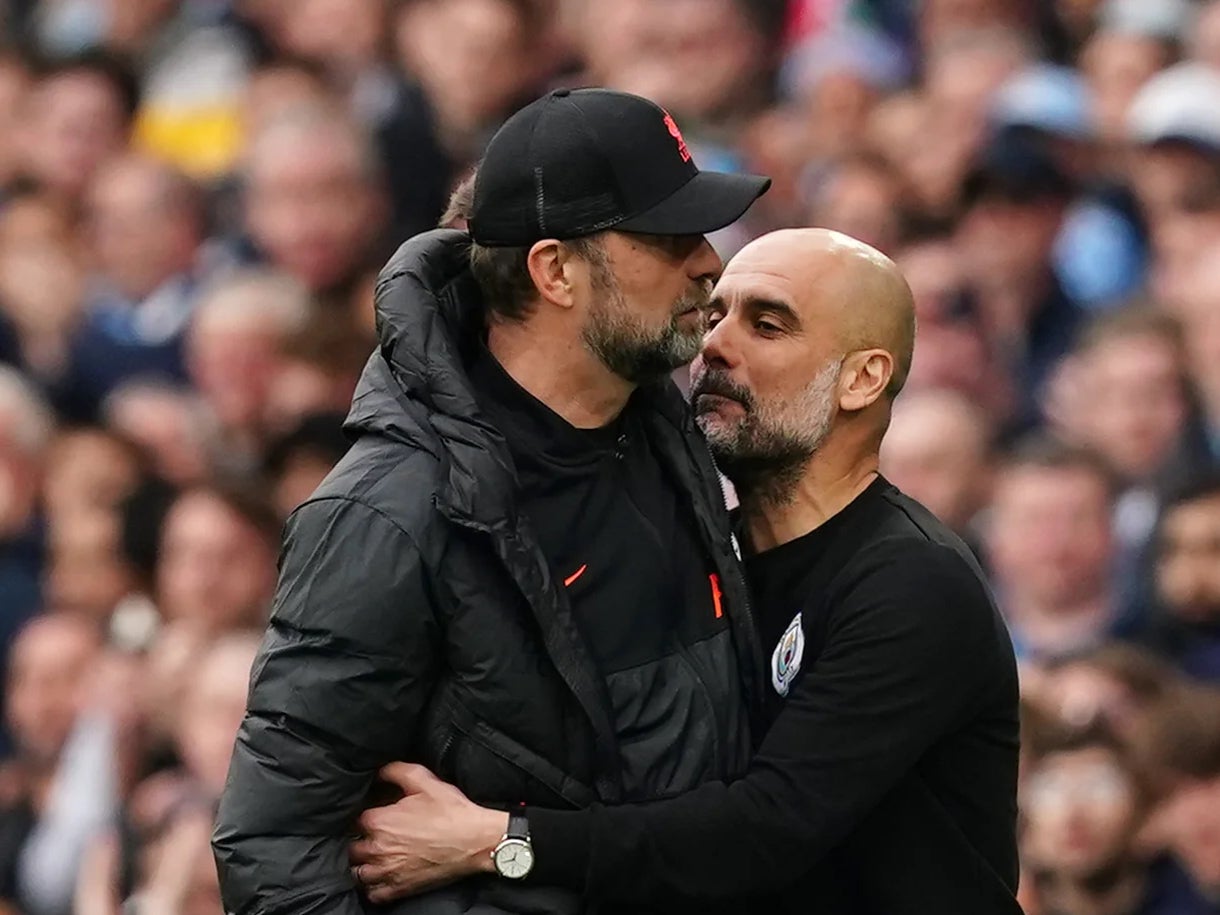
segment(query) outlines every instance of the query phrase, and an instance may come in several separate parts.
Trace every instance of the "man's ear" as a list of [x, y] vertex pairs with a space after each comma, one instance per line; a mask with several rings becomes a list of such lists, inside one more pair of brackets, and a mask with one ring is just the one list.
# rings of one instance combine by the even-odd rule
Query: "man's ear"
[[866, 408], [882, 397], [892, 378], [895, 366], [893, 354], [881, 349], [869, 349], [851, 353], [847, 356], [840, 374], [839, 391], [839, 407], [845, 412], [855, 412]]
[[560, 242], [553, 239], [545, 239], [535, 243], [530, 249], [527, 255], [527, 267], [535, 288], [541, 299], [559, 307], [570, 308], [574, 303], [572, 292], [571, 270], [574, 260], [569, 249]]

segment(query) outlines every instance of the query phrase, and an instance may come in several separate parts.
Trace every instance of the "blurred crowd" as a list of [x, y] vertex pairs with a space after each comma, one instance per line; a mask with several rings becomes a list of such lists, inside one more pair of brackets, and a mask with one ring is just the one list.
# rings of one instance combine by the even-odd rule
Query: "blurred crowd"
[[4, 660], [0, 779], [0, 915], [116, 915], [133, 898], [146, 915], [219, 915], [221, 908], [207, 838], [275, 581], [280, 525], [346, 451], [341, 421], [376, 336], [371, 300], [377, 270], [399, 242], [441, 220], [449, 195], [504, 117], [551, 86], [603, 85], [647, 95], [675, 114], [700, 165], [770, 174], [775, 186], [742, 222], [712, 238], [724, 258], [759, 233], [792, 224], [834, 227], [882, 248], [901, 264], [917, 297], [919, 329], [914, 366], [883, 451], [883, 472], [963, 534], [987, 568], [1019, 652], [1025, 708], [1021, 801], [1022, 900], [1029, 915], [1191, 915], [1220, 912], [1220, 1], [1142, 0], [0, 0], [0, 525], [0, 655]]

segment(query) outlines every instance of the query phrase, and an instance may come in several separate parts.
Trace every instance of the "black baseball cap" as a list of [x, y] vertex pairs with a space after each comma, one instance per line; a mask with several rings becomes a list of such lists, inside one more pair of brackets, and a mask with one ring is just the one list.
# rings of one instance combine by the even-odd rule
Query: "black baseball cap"
[[661, 106], [639, 96], [598, 88], [553, 91], [514, 114], [491, 139], [477, 173], [468, 232], [477, 243], [488, 246], [526, 246], [544, 238], [569, 239], [611, 229], [660, 235], [702, 235], [733, 223], [770, 187], [770, 178], [698, 170], [674, 120]]

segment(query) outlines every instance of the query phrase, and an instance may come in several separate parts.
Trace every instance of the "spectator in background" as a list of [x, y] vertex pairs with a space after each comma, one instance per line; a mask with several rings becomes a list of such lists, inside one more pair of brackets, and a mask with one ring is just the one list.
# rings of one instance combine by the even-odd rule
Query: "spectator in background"
[[977, 555], [982, 552], [976, 521], [978, 514], [987, 503], [991, 479], [992, 444], [993, 430], [986, 414], [966, 396], [948, 389], [918, 389], [907, 392], [895, 405], [889, 429], [881, 449], [881, 472], [896, 486], [925, 506], [968, 543]]
[[156, 602], [165, 620], [182, 621], [212, 636], [237, 628], [261, 628], [265, 625], [275, 584], [280, 522], [274, 510], [260, 498], [236, 490], [217, 487], [199, 487], [186, 491], [177, 498], [164, 521], [156, 585]]
[[1178, 700], [1183, 680], [1169, 664], [1148, 651], [1122, 643], [1111, 643], [1098, 648], [1055, 661], [1047, 665], [1043, 676], [1028, 684], [1025, 695], [1054, 719], [1071, 729], [1083, 729], [1098, 721], [1128, 747], [1148, 729], [1150, 720], [1168, 703]]
[[1022, 826], [1021, 848], [1042, 915], [1150, 915], [1149, 903], [1154, 892], [1147, 865], [1135, 848], [1135, 838], [1151, 803], [1151, 792], [1121, 743], [1103, 726], [1097, 723], [1080, 730], [1028, 735], [1032, 759], [1021, 788]]
[[101, 416], [105, 425], [143, 450], [155, 473], [167, 482], [178, 485], [188, 485], [202, 481], [209, 471], [209, 415], [205, 403], [190, 389], [141, 380], [126, 382], [113, 390], [102, 405]]
[[61, 411], [78, 420], [95, 420], [101, 402], [119, 384], [133, 377], [150, 376], [181, 383], [187, 379], [182, 350], [184, 333], [197, 293], [196, 256], [203, 234], [201, 201], [193, 184], [182, 174], [154, 160], [130, 154], [113, 160], [99, 171], [88, 193], [87, 216], [96, 268], [85, 303], [83, 319], [72, 340], [69, 371], [60, 392]]
[[85, 685], [99, 650], [97, 627], [68, 615], [50, 615], [35, 620], [24, 629], [13, 645], [7, 676], [5, 715], [16, 749], [2, 776], [3, 800], [0, 809], [0, 899], [31, 915], [65, 915], [70, 910], [71, 890], [65, 891], [63, 875], [72, 873], [91, 831], [103, 824], [110, 813], [109, 798], [81, 791], [64, 775], [69, 739], [83, 705]]
[[1052, 267], [1051, 257], [1072, 193], [1071, 180], [1035, 143], [1011, 141], [993, 143], [964, 186], [966, 209], [957, 235], [969, 284], [977, 296], [978, 312], [987, 334], [997, 348], [997, 356], [1010, 371], [1024, 397], [1016, 416], [1018, 428], [1027, 428], [1040, 422], [1036, 399], [1056, 363], [1070, 349], [1083, 314], [1067, 296]]
[[1128, 175], [1132, 188], [1155, 232], [1162, 218], [1191, 197], [1214, 186], [1220, 161], [1220, 74], [1198, 64], [1182, 63], [1163, 70], [1144, 84], [1128, 109], [1128, 140], [1136, 145]]
[[405, 72], [416, 80], [431, 104], [437, 139], [452, 161], [472, 164], [495, 128], [522, 103], [531, 99], [553, 68], [553, 56], [548, 45], [548, 22], [543, 6], [530, 0], [405, 0], [395, 13], [392, 34], [399, 63]]
[[1199, 688], [1175, 703], [1166, 705], [1152, 722], [1141, 749], [1161, 789], [1162, 796], [1149, 829], [1150, 839], [1162, 843], [1169, 856], [1159, 863], [1159, 899], [1149, 910], [1152, 915], [1217, 915], [1220, 911], [1220, 691]]
[[76, 613], [103, 626], [109, 623], [112, 614], [121, 601], [132, 589], [135, 580], [122, 552], [120, 520], [115, 513], [91, 512], [71, 518], [70, 523], [53, 526], [49, 534], [48, 565], [45, 588], [47, 606], [58, 612]]
[[1025, 443], [1018, 451], [1001, 459], [996, 476], [986, 542], [997, 598], [1012, 633], [1019, 660], [1028, 666], [1098, 645], [1111, 635], [1115, 622], [1116, 609], [1113, 583], [1112, 486], [1108, 472], [1091, 453], [1079, 451], [1049, 440]]
[[1155, 582], [1158, 601], [1157, 614], [1149, 621], [1145, 641], [1189, 675], [1220, 684], [1220, 478], [1214, 474], [1182, 487], [1167, 500], [1162, 513], [1157, 538]]
[[[187, 338], [189, 373], [215, 423], [216, 441], [212, 442], [214, 459], [241, 472], [254, 467], [264, 442], [269, 399], [289, 341], [308, 326], [311, 304], [305, 288], [291, 277], [268, 271], [241, 273], [218, 282], [203, 294]], [[302, 251], [302, 257], [314, 248], [311, 242]]]
[[1059, 437], [1091, 450], [1107, 464], [1119, 488], [1115, 504], [1114, 527], [1122, 618], [1129, 621], [1146, 611], [1152, 597], [1152, 560], [1148, 547], [1167, 482], [1196, 472], [1207, 464], [1206, 448], [1192, 428], [1181, 330], [1171, 316], [1151, 308], [1138, 306], [1101, 316], [1087, 327], [1073, 353], [1064, 361], [1053, 387], [1062, 402], [1047, 407]]
[[1108, 4], [1115, 12], [1103, 18], [1101, 25], [1088, 40], [1080, 54], [1080, 68], [1091, 98], [1091, 119], [1100, 142], [1110, 150], [1122, 146], [1128, 135], [1127, 114], [1140, 89], [1153, 77], [1175, 59], [1178, 32], [1173, 23], [1148, 19], [1141, 20], [1136, 13], [1136, 4], [1127, 3], [1131, 13], [1118, 12], [1119, 4]]
[[904, 191], [895, 173], [883, 159], [864, 156], [844, 160], [820, 178], [813, 191], [807, 224], [837, 230], [892, 255], [905, 230], [902, 217]]
[[275, 120], [251, 141], [246, 165], [248, 222], [253, 241], [272, 266], [289, 274], [333, 307], [349, 308], [348, 297], [364, 273], [381, 264], [380, 235], [387, 214], [380, 196], [382, 173], [376, 152], [360, 129], [331, 109], [294, 110]]
[[120, 152], [128, 141], [132, 120], [138, 106], [139, 89], [136, 77], [119, 59], [98, 50], [53, 62], [40, 70], [21, 110], [21, 174], [52, 195], [59, 205], [73, 212], [79, 205], [91, 179], [105, 161]]
[[967, 283], [963, 260], [951, 238], [933, 234], [915, 239], [898, 253], [897, 260], [915, 297], [919, 338], [908, 384], [910, 391], [925, 388], [947, 388], [958, 391], [984, 408], [993, 418], [995, 427], [1003, 427], [1012, 416], [1014, 395], [1012, 380], [1007, 377], [998, 361], [992, 358], [992, 343], [985, 333], [976, 296]]
[[80, 427], [61, 431], [52, 441], [44, 460], [44, 508], [53, 523], [83, 514], [114, 512], [118, 506], [136, 487], [143, 471], [144, 457], [140, 449], [111, 429], [100, 427]]
[[[202, 648], [201, 656], [186, 675], [175, 730], [175, 744], [181, 767], [157, 772], [134, 789], [123, 827], [94, 838], [76, 890], [78, 915], [118, 915], [129, 883], [141, 911], [173, 913], [177, 915], [215, 915], [222, 910], [209, 841], [213, 805], [222, 790], [234, 741], [245, 708], [246, 686], [260, 637], [255, 632], [235, 631]], [[124, 871], [133, 873], [132, 879], [124, 880]]]
[[285, 520], [294, 509], [309, 497], [330, 471], [346, 453], [350, 444], [342, 429], [344, 416], [340, 414], [320, 414], [305, 416], [296, 427], [272, 442], [268, 449], [264, 470], [272, 488], [272, 498], [281, 520]]

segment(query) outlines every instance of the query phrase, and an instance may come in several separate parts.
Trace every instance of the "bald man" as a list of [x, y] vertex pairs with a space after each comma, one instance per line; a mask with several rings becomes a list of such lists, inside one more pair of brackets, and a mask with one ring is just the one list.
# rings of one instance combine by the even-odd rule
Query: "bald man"
[[[534, 883], [580, 889], [599, 911], [694, 910], [817, 912], [821, 915], [995, 915], [1019, 913], [1015, 840], [1018, 688], [1012, 647], [976, 562], [964, 544], [928, 511], [893, 487], [878, 472], [878, 451], [911, 363], [915, 328], [911, 293], [893, 262], [847, 236], [820, 230], [787, 230], [755, 240], [731, 261], [715, 290], [703, 354], [693, 367], [692, 402], [699, 425], [742, 500], [737, 530], [769, 670], [764, 735], [747, 776], [733, 783], [711, 783], [661, 803], [570, 811], [527, 809]], [[505, 832], [506, 813], [478, 807], [419, 767], [398, 765], [387, 772], [406, 795], [373, 819], [377, 877], [406, 893], [490, 866], [489, 853]]]

